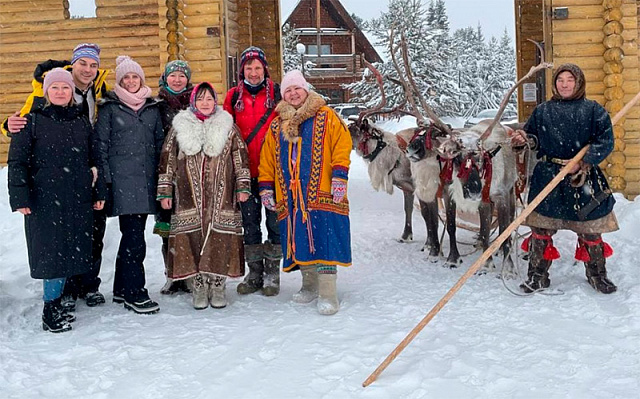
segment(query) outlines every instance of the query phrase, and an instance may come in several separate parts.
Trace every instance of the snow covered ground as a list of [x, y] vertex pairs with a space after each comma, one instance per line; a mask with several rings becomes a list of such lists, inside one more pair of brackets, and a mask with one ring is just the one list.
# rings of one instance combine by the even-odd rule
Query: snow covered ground
[[[349, 186], [354, 267], [339, 269], [338, 282], [341, 311], [330, 317], [318, 315], [314, 306], [291, 303], [291, 296], [300, 287], [299, 273], [283, 274], [281, 295], [270, 299], [257, 294], [239, 298], [234, 291], [239, 279], [227, 286], [231, 304], [223, 310], [194, 310], [187, 295], [167, 297], [158, 293], [164, 281], [159, 239], [148, 231], [147, 286], [162, 308], [157, 315], [139, 316], [111, 303], [114, 264], [119, 238], [116, 220], [109, 220], [101, 275], [108, 304], [89, 309], [80, 300], [72, 333], [52, 334], [41, 331], [41, 282], [29, 278], [22, 217], [8, 210], [6, 167], [0, 172], [0, 398], [352, 398], [510, 398], [638, 398], [640, 390], [640, 282], [637, 259], [640, 230], [640, 200], [631, 203], [618, 196], [616, 210], [622, 229], [605, 237], [616, 252], [609, 262], [610, 277], [620, 289], [613, 295], [598, 294], [586, 283], [583, 266], [573, 263], [575, 235], [561, 231], [555, 241], [563, 257], [550, 270], [554, 295], [513, 296], [495, 275], [474, 276], [371, 386], [362, 388], [365, 379], [453, 285], [480, 253], [465, 256], [463, 267], [451, 271], [428, 261], [420, 250], [427, 234], [417, 211], [414, 215], [414, 243], [398, 243], [403, 221], [401, 193], [392, 196], [372, 191], [363, 161], [354, 154]], [[472, 241], [470, 232], [461, 236], [461, 241]], [[519, 281], [507, 281], [509, 287], [516, 288]], [[473, 250], [468, 246], [461, 246], [463, 254]]]

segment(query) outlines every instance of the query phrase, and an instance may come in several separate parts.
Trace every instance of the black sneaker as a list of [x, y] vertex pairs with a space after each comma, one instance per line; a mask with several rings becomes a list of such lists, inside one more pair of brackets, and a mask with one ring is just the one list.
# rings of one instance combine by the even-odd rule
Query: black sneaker
[[98, 291], [94, 291], [96, 292], [90, 292], [86, 294], [84, 298], [88, 307], [94, 307], [106, 303], [105, 298], [103, 294]]
[[150, 314], [157, 313], [160, 309], [158, 303], [148, 298], [142, 299], [135, 301], [130, 301], [124, 300], [124, 307], [129, 310], [131, 310], [139, 314]]
[[118, 294], [114, 293], [113, 296], [113, 300], [112, 298], [113, 303], [120, 304], [124, 303], [125, 301], [124, 297], [122, 294]]
[[63, 310], [68, 313], [72, 313], [75, 312], [76, 306], [76, 298], [72, 295], [65, 295], [61, 297], [61, 301], [60, 302]]

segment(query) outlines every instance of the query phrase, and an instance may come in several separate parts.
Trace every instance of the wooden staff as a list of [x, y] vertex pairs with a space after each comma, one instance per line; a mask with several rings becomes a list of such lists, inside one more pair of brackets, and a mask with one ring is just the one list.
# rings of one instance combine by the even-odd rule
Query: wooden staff
[[[525, 219], [551, 192], [564, 178], [574, 166], [581, 160], [588, 150], [589, 144], [579, 151], [579, 153], [570, 160], [550, 182], [521, 213], [476, 261], [467, 271], [445, 295], [391, 353], [363, 383], [363, 387], [370, 385], [402, 351], [421, 331], [449, 301], [465, 283], [484, 263], [500, 246]], [[636, 97], [640, 98], [640, 94]]]
[[612, 124], [613, 125], [617, 124], [622, 117], [628, 112], [630, 108], [634, 106], [640, 99], [640, 92], [638, 92], [635, 97], [624, 106], [611, 120]]

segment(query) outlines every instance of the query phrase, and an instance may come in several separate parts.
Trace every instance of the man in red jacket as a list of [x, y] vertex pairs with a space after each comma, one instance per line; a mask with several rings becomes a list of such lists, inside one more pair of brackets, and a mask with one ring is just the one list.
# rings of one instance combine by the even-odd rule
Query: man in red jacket
[[251, 178], [251, 196], [248, 201], [241, 203], [244, 233], [245, 258], [249, 267], [249, 273], [237, 287], [237, 292], [242, 295], [253, 293], [261, 289], [264, 295], [273, 296], [279, 294], [279, 272], [282, 253], [276, 213], [265, 208], [267, 233], [268, 238], [263, 245], [261, 232], [262, 208], [258, 186], [258, 169], [261, 149], [266, 133], [275, 114], [274, 110], [280, 99], [280, 87], [270, 79], [267, 61], [262, 49], [253, 46], [246, 49], [241, 56], [238, 85], [227, 92], [223, 108], [232, 115], [241, 132], [248, 149]]

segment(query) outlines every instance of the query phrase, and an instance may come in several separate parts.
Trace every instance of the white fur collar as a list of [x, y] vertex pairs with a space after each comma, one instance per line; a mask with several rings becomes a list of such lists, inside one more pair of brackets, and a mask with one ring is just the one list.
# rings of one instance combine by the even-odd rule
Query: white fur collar
[[209, 118], [201, 122], [189, 109], [180, 111], [174, 118], [172, 125], [176, 132], [176, 137], [180, 150], [189, 156], [194, 155], [202, 151], [208, 156], [213, 157], [217, 156], [221, 154], [232, 130], [234, 122], [231, 115], [218, 106], [215, 113]]

